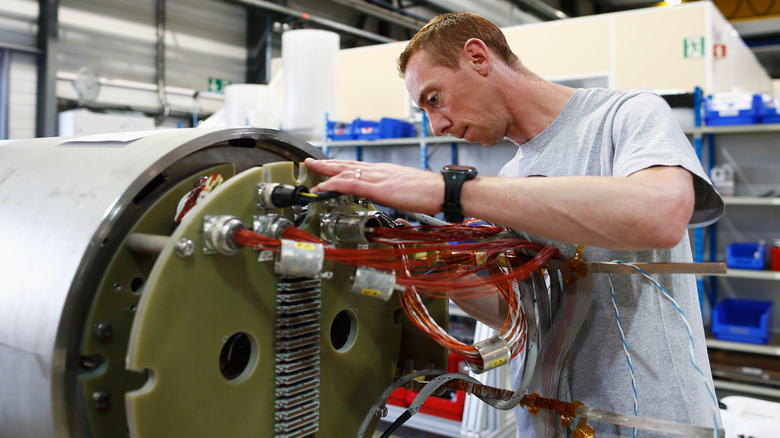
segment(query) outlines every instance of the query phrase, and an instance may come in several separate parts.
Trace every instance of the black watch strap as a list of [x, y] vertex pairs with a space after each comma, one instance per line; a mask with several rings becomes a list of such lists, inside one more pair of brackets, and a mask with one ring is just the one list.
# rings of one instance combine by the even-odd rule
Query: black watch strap
[[477, 169], [468, 166], [450, 165], [442, 168], [441, 173], [443, 177], [445, 185], [444, 202], [441, 207], [446, 221], [452, 223], [459, 223], [463, 221], [462, 206], [460, 202], [461, 189], [464, 182], [472, 179], [477, 176]]

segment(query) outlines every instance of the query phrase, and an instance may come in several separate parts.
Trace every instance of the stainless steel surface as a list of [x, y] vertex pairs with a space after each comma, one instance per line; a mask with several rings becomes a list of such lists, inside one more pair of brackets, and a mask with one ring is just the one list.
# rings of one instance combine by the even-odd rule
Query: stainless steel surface
[[320, 218], [321, 224], [321, 235], [324, 240], [344, 244], [369, 244], [366, 233], [369, 229], [382, 226], [380, 220], [374, 215], [348, 214], [340, 212], [322, 214]]
[[511, 355], [511, 351], [506, 340], [497, 335], [474, 344], [483, 360], [483, 364], [479, 365], [471, 362], [467, 362], [470, 369], [474, 372], [479, 374], [505, 364], [509, 362]]
[[203, 250], [204, 254], [213, 254], [218, 253], [224, 255], [233, 255], [238, 253], [241, 247], [233, 241], [233, 236], [236, 230], [247, 227], [235, 216], [225, 215], [221, 216], [205, 216], [203, 224], [204, 247]]
[[[0, 142], [0, 261], [2, 267], [0, 278], [0, 387], [0, 438], [89, 437], [84, 419], [77, 414], [85, 408], [75, 392], [80, 363], [79, 346], [85, 330], [83, 323], [101, 273], [117, 244], [134, 220], [144, 213], [145, 202], [195, 172], [218, 164], [231, 163], [241, 170], [271, 161], [300, 160], [307, 156], [322, 156], [315, 148], [291, 136], [274, 131], [250, 128], [232, 129], [188, 129], [80, 138], [46, 138]], [[112, 395], [92, 394], [92, 403], [107, 403]]]

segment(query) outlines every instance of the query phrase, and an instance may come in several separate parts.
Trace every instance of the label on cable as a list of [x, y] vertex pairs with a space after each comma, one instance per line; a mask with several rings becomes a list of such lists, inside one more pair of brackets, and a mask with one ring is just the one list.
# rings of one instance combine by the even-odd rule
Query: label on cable
[[273, 261], [274, 259], [274, 252], [269, 250], [263, 250], [259, 253], [257, 261], [260, 262]]

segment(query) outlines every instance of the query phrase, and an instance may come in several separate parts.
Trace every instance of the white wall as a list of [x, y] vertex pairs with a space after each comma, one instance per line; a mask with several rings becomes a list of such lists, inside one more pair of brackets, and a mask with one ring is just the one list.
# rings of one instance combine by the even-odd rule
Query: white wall
[[[96, 104], [107, 106], [131, 107], [150, 112], [160, 109], [156, 88], [156, 0], [61, 0], [59, 11], [57, 67], [57, 97], [76, 100], [78, 96], [72, 85], [72, 79], [81, 67], [90, 67], [100, 76], [102, 85]], [[220, 1], [168, 0], [166, 31], [166, 82], [170, 102], [174, 110], [193, 111], [193, 92], [206, 90], [210, 76], [235, 83], [244, 83], [246, 59], [246, 13], [245, 8]], [[9, 138], [34, 137], [36, 57], [15, 52], [11, 58], [9, 124]], [[0, 5], [0, 43], [31, 47], [36, 45], [38, 2], [34, 0], [1, 0]], [[213, 112], [221, 106], [222, 96], [202, 93], [197, 102], [200, 112]]]
[[[626, 89], [635, 88], [674, 89], [692, 90], [698, 86], [708, 93], [746, 90], [750, 91], [772, 93], [773, 89], [770, 78], [747, 47], [712, 3], [703, 1], [685, 4], [677, 7], [659, 7], [508, 27], [503, 29], [513, 50], [530, 69], [549, 80], [595, 79], [606, 80], [610, 87]], [[340, 67], [343, 77], [339, 91], [339, 118], [349, 120], [365, 114], [398, 117], [406, 116], [407, 98], [403, 82], [395, 75], [394, 62], [406, 44], [402, 42], [341, 51]], [[689, 37], [704, 37], [703, 57], [684, 56], [684, 40]], [[727, 43], [727, 57], [713, 60], [714, 42]]]
[[[35, 114], [37, 78], [36, 56], [13, 51], [9, 58], [10, 62], [9, 81], [9, 105], [8, 138], [27, 138], [35, 136]], [[35, 35], [38, 12], [38, 3], [34, 0], [1, 0], [0, 5], [0, 42], [12, 45], [27, 47], [34, 47], [36, 43]]]

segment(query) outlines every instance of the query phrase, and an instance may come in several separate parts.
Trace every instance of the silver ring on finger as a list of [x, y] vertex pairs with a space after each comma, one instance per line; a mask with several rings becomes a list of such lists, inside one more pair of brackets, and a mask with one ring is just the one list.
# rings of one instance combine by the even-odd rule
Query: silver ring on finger
[[355, 179], [360, 179], [362, 175], [362, 169], [358, 168], [355, 171]]

